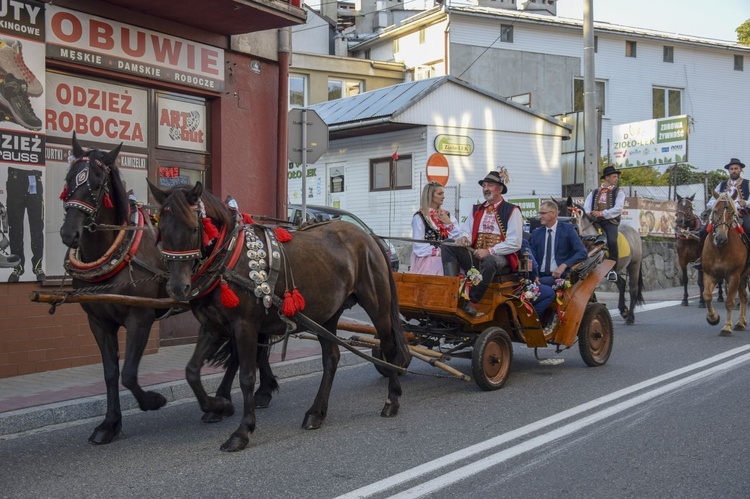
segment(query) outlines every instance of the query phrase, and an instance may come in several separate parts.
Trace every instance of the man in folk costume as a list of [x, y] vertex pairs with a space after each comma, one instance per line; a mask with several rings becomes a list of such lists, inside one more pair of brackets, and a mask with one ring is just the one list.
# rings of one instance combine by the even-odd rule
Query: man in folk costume
[[[472, 213], [460, 228], [460, 236], [457, 240], [458, 246], [446, 245], [442, 247], [442, 259], [445, 276], [457, 276], [460, 269], [467, 271], [477, 263], [482, 279], [480, 283], [471, 287], [468, 300], [463, 306], [464, 312], [471, 316], [477, 316], [476, 305], [480, 302], [495, 275], [507, 268], [516, 272], [519, 260], [517, 253], [521, 249], [523, 232], [523, 218], [519, 207], [504, 200], [503, 196], [507, 191], [507, 173], [503, 167], [498, 171], [490, 171], [485, 178], [479, 182], [485, 199], [483, 203], [473, 206]], [[473, 247], [473, 252], [467, 246]]]
[[620, 171], [611, 166], [607, 166], [603, 171], [600, 179], [604, 181], [599, 188], [593, 190], [587, 197], [584, 203], [584, 211], [595, 218], [595, 222], [606, 235], [610, 260], [617, 262], [619, 257], [618, 238], [618, 229], [626, 195], [618, 186]]
[[[736, 191], [738, 194], [735, 203], [740, 216], [745, 234], [750, 234], [750, 215], [748, 205], [750, 198], [750, 181], [741, 177], [745, 164], [736, 158], [731, 158], [729, 162], [723, 167], [728, 171], [730, 178], [721, 182], [713, 191], [719, 194], [726, 192], [733, 196]], [[707, 232], [706, 226], [702, 226], [700, 230], [701, 248]], [[712, 196], [705, 207], [712, 210], [717, 198]], [[696, 269], [701, 270], [701, 263], [700, 258], [693, 265]]]

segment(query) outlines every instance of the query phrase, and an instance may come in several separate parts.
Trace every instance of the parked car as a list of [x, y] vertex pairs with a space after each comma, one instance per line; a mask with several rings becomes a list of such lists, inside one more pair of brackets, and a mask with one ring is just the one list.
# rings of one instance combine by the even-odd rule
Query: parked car
[[[370, 234], [375, 235], [366, 223], [353, 214], [347, 211], [333, 207], [312, 205], [306, 205], [307, 220], [340, 220], [355, 224]], [[388, 255], [391, 267], [394, 271], [398, 271], [400, 263], [395, 247], [389, 242], [383, 239], [375, 237], [379, 242]], [[291, 204], [288, 207], [288, 220], [296, 225], [300, 225], [302, 221], [302, 209], [301, 205]]]

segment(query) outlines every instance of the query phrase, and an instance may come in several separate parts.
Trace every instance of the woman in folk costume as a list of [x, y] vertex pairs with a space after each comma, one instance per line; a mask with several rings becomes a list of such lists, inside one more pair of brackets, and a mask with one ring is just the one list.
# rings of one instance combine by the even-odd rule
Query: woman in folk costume
[[[412, 221], [412, 238], [439, 242], [459, 236], [458, 223], [452, 215], [442, 208], [445, 195], [443, 186], [437, 182], [429, 182], [422, 191], [420, 202], [420, 209], [414, 215]], [[439, 244], [421, 243], [414, 243], [410, 261], [410, 273], [436, 275], [443, 275], [443, 266], [441, 256], [441, 248]]]

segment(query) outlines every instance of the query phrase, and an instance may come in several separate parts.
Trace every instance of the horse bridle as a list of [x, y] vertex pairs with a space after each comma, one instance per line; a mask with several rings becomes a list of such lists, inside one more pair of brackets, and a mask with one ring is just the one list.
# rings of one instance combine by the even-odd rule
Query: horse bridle
[[[78, 209], [88, 215], [86, 222], [83, 226], [92, 231], [92, 225], [103, 203], [102, 202], [104, 198], [109, 192], [110, 167], [97, 159], [92, 160], [87, 156], [83, 156], [71, 164], [71, 168], [79, 163], [84, 162], [89, 164], [83, 168], [74, 176], [75, 185], [72, 189], [68, 188], [63, 201], [63, 209], [74, 208]], [[91, 185], [89, 168], [92, 163], [103, 170], [105, 174], [105, 179], [97, 194], [94, 192]], [[82, 200], [74, 199], [69, 199], [85, 184], [87, 187], [88, 195], [94, 204], [89, 204]]]
[[710, 223], [711, 221], [712, 231], [715, 232], [718, 227], [725, 226], [727, 227], [727, 230], [732, 230], [736, 228], [739, 224], [739, 217], [737, 213], [731, 218], [729, 222], [726, 221], [726, 216], [728, 209], [728, 203], [734, 203], [733, 199], [724, 200], [724, 204], [721, 216], [722, 222], [716, 222], [714, 216], [717, 211], [712, 211], [711, 218]]
[[[686, 198], [682, 200], [687, 203], [686, 210], [678, 210], [675, 212], [676, 218], [675, 222], [678, 229], [693, 230], [697, 230], [700, 226], [700, 217], [694, 213], [693, 208], [692, 201]], [[680, 221], [679, 215], [682, 215], [683, 224], [680, 224], [679, 219]], [[686, 212], [688, 206], [690, 213]]]
[[[191, 230], [198, 232], [199, 247], [197, 249], [179, 250], [164, 250], [161, 244], [161, 235], [159, 235], [158, 242], [160, 251], [164, 260], [169, 261], [184, 261], [195, 260], [194, 266], [197, 266], [203, 258], [203, 248], [200, 246], [203, 238], [203, 226], [202, 219], [205, 218], [205, 207], [201, 199], [198, 203], [191, 206], [193, 210], [197, 213], [198, 225]], [[161, 213], [172, 212], [171, 207], [162, 207]]]

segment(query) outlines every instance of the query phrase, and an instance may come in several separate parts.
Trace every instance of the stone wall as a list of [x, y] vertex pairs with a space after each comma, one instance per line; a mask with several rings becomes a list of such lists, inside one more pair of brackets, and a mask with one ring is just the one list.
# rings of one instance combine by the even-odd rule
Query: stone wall
[[[681, 269], [679, 268], [676, 251], [674, 245], [675, 241], [670, 239], [656, 240], [642, 239], [644, 256], [642, 268], [644, 287], [645, 291], [681, 286]], [[688, 265], [688, 276], [690, 285], [697, 285], [697, 271]], [[603, 281], [598, 288], [607, 291], [616, 291], [616, 286], [612, 283]]]

